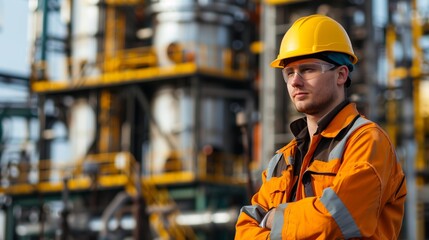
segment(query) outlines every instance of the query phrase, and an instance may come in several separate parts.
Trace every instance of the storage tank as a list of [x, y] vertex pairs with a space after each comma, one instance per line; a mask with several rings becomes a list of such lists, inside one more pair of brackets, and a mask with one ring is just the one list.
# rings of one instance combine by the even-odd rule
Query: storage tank
[[[144, 174], [161, 174], [166, 172], [179, 171], [195, 172], [196, 168], [194, 160], [194, 155], [195, 151], [200, 152], [207, 146], [224, 153], [232, 153], [237, 150], [238, 139], [241, 137], [238, 127], [234, 124], [235, 114], [240, 110], [244, 109], [244, 100], [237, 96], [233, 98], [227, 98], [216, 95], [223, 90], [212, 86], [201, 89], [206, 93], [200, 98], [198, 106], [191, 94], [191, 89], [187, 87], [176, 87], [169, 85], [165, 85], [155, 90], [151, 104], [151, 113], [153, 117], [153, 121], [150, 126], [150, 140], [144, 147], [145, 157]], [[195, 122], [194, 115], [195, 110], [197, 114], [198, 123]], [[215, 89], [214, 93], [210, 93], [206, 88]], [[194, 141], [196, 136], [198, 136], [198, 142]], [[199, 106], [199, 110], [194, 109]]]
[[235, 40], [233, 34], [235, 28], [240, 21], [243, 21], [248, 18], [244, 8], [245, 1], [199, 0], [178, 0], [174, 1], [168, 0], [153, 0], [149, 8], [153, 17], [154, 33], [153, 42], [160, 66], [169, 66], [178, 62], [195, 61], [200, 66], [215, 69], [224, 69], [224, 64], [225, 54], [228, 54], [227, 49], [231, 49], [233, 44], [240, 45], [240, 40]]
[[79, 80], [83, 76], [95, 76], [99, 75], [101, 70], [95, 66], [97, 61], [98, 50], [100, 47], [100, 43], [97, 35], [100, 31], [100, 25], [99, 20], [100, 14], [100, 7], [97, 5], [99, 0], [94, 0], [90, 1], [86, 0], [74, 0], [71, 12], [73, 14], [72, 19], [72, 54], [72, 73], [73, 79]]
[[192, 104], [190, 91], [184, 88], [175, 88], [169, 85], [165, 85], [156, 90], [151, 105], [151, 113], [153, 117], [153, 121], [150, 126], [150, 141], [147, 145], [146, 157], [149, 161], [144, 161], [145, 166], [144, 171], [147, 174], [158, 174], [170, 171], [192, 170], [192, 128], [193, 124], [192, 113]]

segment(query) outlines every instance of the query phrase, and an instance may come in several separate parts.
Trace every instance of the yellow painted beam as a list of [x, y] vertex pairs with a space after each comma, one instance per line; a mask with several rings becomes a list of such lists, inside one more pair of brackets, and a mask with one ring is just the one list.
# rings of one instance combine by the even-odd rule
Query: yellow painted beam
[[310, 0], [264, 0], [265, 3], [270, 5], [274, 5], [289, 4], [301, 2], [306, 2]]
[[37, 189], [41, 192], [61, 192], [63, 188], [63, 183], [61, 182], [44, 182], [37, 184]]
[[183, 63], [168, 67], [152, 67], [135, 70], [128, 70], [108, 72], [98, 76], [88, 77], [79, 80], [79, 84], [77, 84], [67, 80], [54, 81], [44, 80], [33, 82], [31, 86], [32, 90], [37, 93], [52, 92], [77, 89], [91, 87], [100, 87], [115, 84], [122, 84], [140, 81], [144, 81], [167, 77], [194, 74], [198, 72], [209, 74], [214, 74], [239, 80], [245, 79], [247, 73], [243, 71], [231, 70], [226, 70], [220, 71], [219, 69], [203, 67], [197, 67], [196, 63], [189, 62], [191, 63]]
[[33, 82], [31, 86], [33, 91], [37, 93], [61, 91], [61, 90], [76, 89], [88, 87], [104, 86], [112, 84], [124, 83], [131, 82], [149, 80], [164, 77], [168, 77], [180, 75], [196, 73], [197, 67], [195, 63], [184, 63], [182, 64], [178, 64], [171, 67], [153, 67], [135, 70], [128, 70], [109, 72], [97, 76], [89, 77], [85, 77], [80, 80], [78, 85], [70, 81], [66, 80], [54, 81], [44, 80]]
[[192, 172], [173, 172], [169, 173], [165, 173], [157, 175], [147, 176], [143, 177], [141, 181], [146, 181], [147, 183], [156, 185], [157, 184], [169, 184], [184, 183], [191, 182], [196, 180], [196, 174]]

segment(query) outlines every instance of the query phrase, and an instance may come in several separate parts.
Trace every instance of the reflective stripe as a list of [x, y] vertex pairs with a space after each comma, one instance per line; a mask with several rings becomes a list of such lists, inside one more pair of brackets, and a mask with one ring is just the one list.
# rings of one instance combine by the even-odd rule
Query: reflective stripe
[[361, 117], [358, 117], [351, 128], [349, 130], [347, 133], [339, 143], [338, 141], [338, 143], [330, 153], [329, 156], [328, 161], [342, 158], [345, 148], [345, 146], [350, 135], [358, 128], [368, 123], [370, 123], [370, 121]]
[[294, 165], [294, 158], [291, 156], [289, 156], [289, 158], [287, 162], [288, 164], [293, 165]]
[[345, 239], [353, 238], [354, 237], [358, 237], [356, 238], [362, 237], [359, 229], [350, 213], [346, 207], [343, 203], [341, 199], [340, 199], [332, 188], [327, 188], [323, 190], [322, 196], [320, 200], [324, 205], [336, 222], [340, 229]]
[[262, 220], [267, 213], [261, 206], [257, 205], [249, 205], [241, 208], [241, 212], [243, 212], [245, 213], [254, 219], [259, 223], [261, 223]]
[[273, 240], [281, 240], [282, 238], [282, 230], [284, 223], [284, 212], [288, 204], [286, 203], [285, 203], [278, 205], [278, 207], [277, 207], [274, 215], [273, 222], [271, 230], [270, 239]]
[[274, 172], [275, 169], [279, 161], [282, 157], [283, 154], [281, 153], [277, 153], [277, 154], [273, 156], [268, 165], [267, 171], [267, 175], [266, 180], [268, 181], [273, 176]]

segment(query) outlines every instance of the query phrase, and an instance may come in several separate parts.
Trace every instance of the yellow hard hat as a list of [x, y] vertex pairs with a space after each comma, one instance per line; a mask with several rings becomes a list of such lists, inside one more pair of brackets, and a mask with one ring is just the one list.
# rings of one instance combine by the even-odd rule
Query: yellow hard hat
[[324, 52], [335, 52], [344, 53], [350, 56], [350, 60], [354, 64], [359, 60], [354, 53], [348, 34], [342, 26], [336, 21], [329, 17], [322, 15], [311, 15], [297, 19], [285, 34], [282, 40], [278, 56], [271, 64], [272, 67], [283, 68], [282, 64], [282, 60], [297, 57]]

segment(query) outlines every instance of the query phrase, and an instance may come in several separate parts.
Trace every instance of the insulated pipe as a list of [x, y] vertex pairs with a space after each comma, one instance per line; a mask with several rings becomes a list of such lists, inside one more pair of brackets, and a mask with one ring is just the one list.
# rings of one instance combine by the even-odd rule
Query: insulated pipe
[[[174, 221], [179, 225], [202, 229], [208, 229], [214, 226], [221, 227], [233, 227], [238, 217], [239, 211], [237, 207], [228, 209], [213, 211], [192, 212], [180, 213], [175, 216]], [[91, 218], [86, 225], [85, 223], [86, 229], [81, 229], [79, 226], [83, 224], [73, 221], [69, 222], [70, 231], [77, 229], [81, 231], [85, 230], [93, 232], [104, 232], [100, 234], [107, 238], [108, 234], [107, 232], [119, 229], [126, 231], [132, 231], [136, 225], [134, 218], [130, 215], [123, 216], [121, 219], [113, 219], [108, 217], [113, 210], [117, 210], [117, 206], [121, 205], [122, 201], [126, 200], [127, 196], [125, 194], [121, 194], [114, 200], [115, 204], [112, 201], [111, 209], [107, 211], [102, 217], [91, 217]], [[21, 223], [16, 224], [16, 232], [19, 237], [27, 237], [37, 235], [41, 233], [41, 223]], [[54, 221], [44, 223], [46, 231], [56, 230], [58, 222]], [[71, 219], [80, 219], [80, 217], [75, 214], [71, 213]]]
[[187, 226], [197, 228], [210, 228], [216, 226], [233, 227], [238, 217], [239, 209], [235, 208], [229, 208], [231, 209], [213, 211], [207, 210], [209, 211], [195, 212], [179, 213], [175, 219], [177, 224], [183, 226]]

